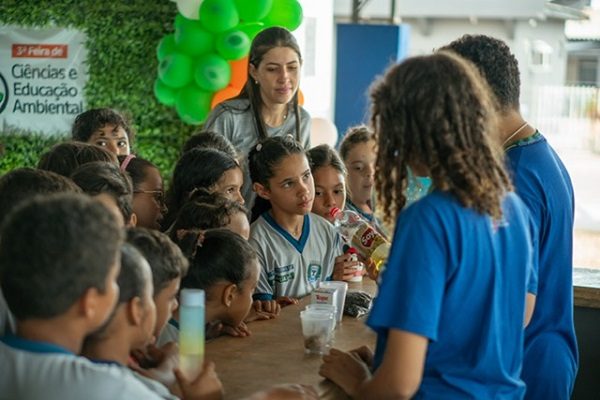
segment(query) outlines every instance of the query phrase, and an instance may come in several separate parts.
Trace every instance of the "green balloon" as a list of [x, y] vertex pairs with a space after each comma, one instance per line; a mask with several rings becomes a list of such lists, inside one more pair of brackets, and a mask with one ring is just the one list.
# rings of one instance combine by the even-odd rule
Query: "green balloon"
[[188, 124], [195, 125], [201, 124], [206, 118], [210, 110], [211, 101], [213, 93], [204, 91], [193, 85], [189, 85], [179, 91], [176, 100], [175, 107], [178, 114], [181, 119]]
[[170, 87], [163, 83], [160, 79], [156, 79], [154, 86], [154, 94], [158, 101], [160, 103], [166, 106], [173, 106], [175, 103], [177, 94], [177, 90]]
[[239, 23], [239, 16], [233, 0], [204, 0], [201, 5], [199, 13], [201, 23], [208, 31], [216, 33], [223, 32], [233, 28]]
[[196, 20], [192, 20], [187, 18], [180, 13], [178, 13], [175, 18], [174, 26], [177, 30], [177, 28], [187, 24], [193, 24], [199, 22]]
[[291, 31], [297, 29], [301, 24], [303, 17], [303, 12], [300, 3], [296, 0], [273, 0], [273, 4], [269, 14], [265, 17], [263, 21], [267, 27], [276, 26], [284, 27]]
[[174, 35], [170, 34], [163, 37], [159, 42], [157, 48], [157, 60], [161, 61], [168, 55], [177, 51]]
[[247, 34], [240, 30], [234, 30], [218, 35], [215, 43], [217, 51], [222, 57], [228, 60], [237, 60], [242, 58], [248, 54], [250, 48], [251, 42]]
[[177, 46], [182, 52], [193, 57], [210, 52], [213, 47], [213, 43], [214, 39], [212, 34], [204, 29], [198, 21], [187, 20], [190, 22], [186, 22], [176, 25], [175, 30], [174, 39]]
[[247, 23], [239, 24], [237, 28], [245, 33], [248, 37], [251, 42], [252, 42], [258, 33], [264, 29], [265, 29], [265, 24], [261, 22], [249, 22], [251, 23]]
[[226, 87], [229, 83], [231, 79], [231, 67], [225, 59], [215, 54], [206, 54], [197, 60], [194, 76], [195, 81], [200, 88], [209, 91], [217, 91]]
[[234, 0], [240, 19], [246, 22], [259, 21], [267, 16], [273, 4], [273, 0], [255, 0], [251, 1], [247, 0]]
[[164, 58], [160, 63], [158, 67], [158, 75], [162, 82], [172, 88], [180, 88], [190, 83], [193, 77], [192, 70], [192, 61], [190, 57], [180, 53], [172, 53]]

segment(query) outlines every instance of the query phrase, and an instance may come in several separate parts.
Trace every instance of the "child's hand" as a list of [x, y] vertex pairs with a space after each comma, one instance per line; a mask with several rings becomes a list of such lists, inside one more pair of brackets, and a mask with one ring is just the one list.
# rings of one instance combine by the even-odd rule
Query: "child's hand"
[[357, 356], [371, 369], [373, 365], [374, 355], [373, 351], [367, 346], [364, 345], [360, 347], [352, 350], [351, 349], [350, 353]]
[[281, 309], [281, 305], [275, 300], [258, 300], [253, 303], [254, 309], [258, 312], [267, 313], [265, 314], [271, 315], [273, 318], [280, 314]]
[[[145, 356], [145, 368], [143, 364], [137, 365], [134, 363], [130, 363], [129, 367], [142, 375], [158, 381], [167, 386], [171, 385], [175, 382], [175, 378], [173, 371], [178, 365], [178, 345], [174, 342], [169, 342], [159, 348], [152, 344], [147, 346]], [[144, 355], [143, 351], [137, 351], [137, 357], [140, 353]]]
[[319, 398], [317, 392], [313, 386], [294, 384], [289, 384], [285, 385], [278, 385], [266, 390], [254, 394], [245, 400], [316, 400]]
[[282, 307], [284, 307], [288, 305], [296, 305], [300, 302], [298, 301], [300, 300], [286, 296], [281, 296], [275, 299], [276, 303]]
[[229, 325], [224, 324], [222, 327], [221, 333], [224, 334], [235, 337], [243, 337], [250, 336], [252, 332], [248, 329], [247, 325], [243, 322], [241, 322], [237, 327], [233, 327]]
[[356, 270], [362, 263], [359, 261], [353, 261], [350, 254], [343, 254], [335, 258], [334, 265], [333, 280], [339, 281], [343, 281], [348, 280], [354, 277]]
[[369, 278], [376, 282], [377, 282], [379, 271], [377, 270], [375, 262], [370, 258], [369, 258], [364, 263], [366, 267], [367, 274]]
[[181, 370], [177, 369], [175, 371], [176, 378], [182, 393], [182, 398], [185, 400], [221, 400], [223, 397], [223, 389], [222, 384], [215, 371], [214, 363], [205, 361], [199, 375], [194, 379], [190, 379], [183, 374]]
[[266, 320], [276, 318], [279, 313], [280, 313], [281, 307], [275, 300], [257, 300], [253, 302], [253, 306], [249, 313], [246, 317], [244, 321], [246, 323], [259, 320]]
[[354, 398], [363, 382], [371, 377], [370, 370], [362, 359], [355, 353], [344, 352], [336, 349], [331, 349], [329, 355], [323, 356], [323, 363], [319, 370], [319, 374], [325, 378], [329, 379], [342, 388], [350, 397]]

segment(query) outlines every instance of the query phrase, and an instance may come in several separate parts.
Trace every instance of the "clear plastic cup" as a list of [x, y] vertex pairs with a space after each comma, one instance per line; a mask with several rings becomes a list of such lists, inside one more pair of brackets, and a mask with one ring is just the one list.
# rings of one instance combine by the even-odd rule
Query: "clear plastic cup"
[[333, 343], [333, 335], [335, 323], [335, 315], [329, 311], [325, 310], [312, 309], [301, 311], [300, 314], [304, 344], [305, 353], [310, 354], [327, 354]]
[[337, 324], [337, 305], [318, 303], [312, 303], [307, 305], [306, 304], [305, 310], [314, 310], [330, 312], [333, 316]]
[[341, 281], [321, 281], [318, 287], [333, 288], [337, 289], [337, 321], [340, 322], [342, 321], [343, 313], [344, 309], [345, 299], [348, 287], [348, 283]]

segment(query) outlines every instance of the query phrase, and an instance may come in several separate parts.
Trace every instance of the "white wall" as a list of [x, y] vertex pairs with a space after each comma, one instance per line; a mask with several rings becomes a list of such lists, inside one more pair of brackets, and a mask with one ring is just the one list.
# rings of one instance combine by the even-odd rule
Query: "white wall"
[[[513, 25], [501, 20], [481, 20], [474, 22], [464, 19], [431, 19], [428, 26], [423, 20], [408, 19], [404, 21], [412, 26], [409, 50], [409, 55], [418, 55], [429, 54], [434, 50], [465, 34], [483, 34], [495, 37], [506, 42], [518, 60], [521, 74], [521, 104], [523, 112], [526, 116], [531, 102], [531, 90], [533, 86], [550, 85], [563, 85], [565, 81], [567, 56], [565, 50], [564, 21], [552, 20], [539, 22], [533, 26], [526, 20], [515, 21]], [[551, 66], [547, 69], [532, 68], [530, 54], [531, 48], [536, 40], [542, 40], [553, 49], [550, 58]]]
[[[511, 18], [516, 17], [525, 18], [541, 16], [546, 0], [396, 0], [396, 15], [402, 18], [409, 17], [466, 17]], [[361, 16], [366, 17], [385, 18], [389, 17], [391, 0], [370, 0], [361, 12]], [[335, 0], [335, 16], [351, 16], [352, 0]], [[326, 2], [331, 0], [323, 0]]]
[[304, 17], [302, 25], [293, 33], [299, 43], [304, 60], [300, 88], [304, 95], [305, 101], [304, 108], [314, 117], [321, 117], [333, 120], [334, 72], [334, 62], [335, 54], [334, 31], [333, 0], [300, 0], [303, 10]]

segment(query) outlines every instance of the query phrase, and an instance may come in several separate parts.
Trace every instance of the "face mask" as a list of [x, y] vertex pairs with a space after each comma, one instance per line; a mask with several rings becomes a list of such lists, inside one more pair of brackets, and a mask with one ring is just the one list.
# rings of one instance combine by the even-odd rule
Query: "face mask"
[[408, 177], [408, 184], [404, 194], [406, 197], [406, 202], [405, 207], [411, 204], [420, 199], [430, 192], [432, 185], [432, 181], [430, 177], [425, 177], [415, 176], [410, 167], [407, 167]]

